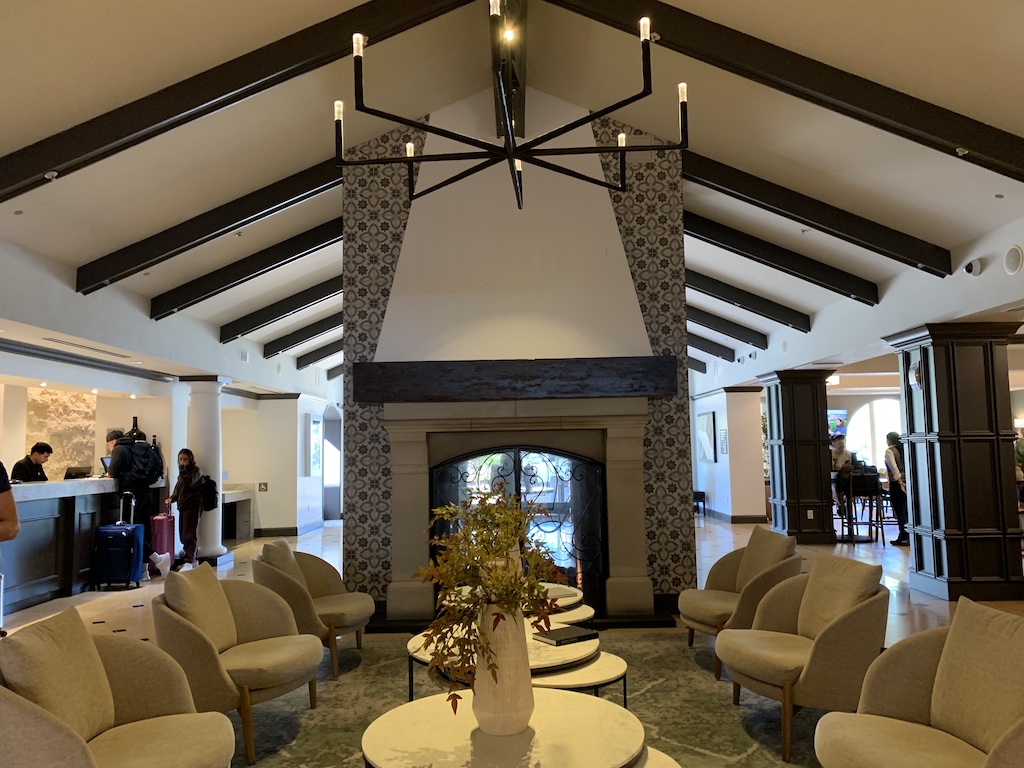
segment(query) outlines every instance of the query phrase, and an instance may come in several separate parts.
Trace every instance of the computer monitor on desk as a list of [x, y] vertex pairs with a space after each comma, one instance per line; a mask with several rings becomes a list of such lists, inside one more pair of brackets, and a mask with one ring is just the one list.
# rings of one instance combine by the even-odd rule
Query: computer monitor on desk
[[100, 459], [104, 473], [106, 473], [109, 469], [111, 457], [105, 456], [100, 458]]
[[92, 475], [92, 467], [88, 466], [79, 466], [77, 467], [69, 467], [66, 469], [64, 479], [69, 480], [87, 478]]

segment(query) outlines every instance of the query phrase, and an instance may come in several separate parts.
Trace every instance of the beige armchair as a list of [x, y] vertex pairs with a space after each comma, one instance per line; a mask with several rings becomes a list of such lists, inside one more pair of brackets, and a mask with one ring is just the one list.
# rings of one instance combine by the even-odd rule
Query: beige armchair
[[[710, 569], [703, 589], [687, 589], [680, 594], [678, 604], [681, 621], [688, 629], [688, 645], [692, 647], [695, 630], [716, 636], [724, 629], [747, 629], [751, 627], [758, 604], [767, 592], [781, 581], [799, 574], [802, 561], [801, 557], [795, 554], [796, 539], [779, 534], [759, 526], [754, 528], [747, 546], [737, 549], [718, 560]], [[714, 674], [716, 679], [721, 679], [721, 662], [716, 651]]]
[[149, 762], [152, 755], [163, 755], [179, 768], [228, 768], [236, 744], [230, 720], [219, 712], [197, 713], [182, 667], [160, 649], [143, 641], [117, 636], [90, 636], [76, 610], [71, 607], [60, 614], [27, 626], [0, 641], [0, 671], [5, 685], [0, 686], [0, 720], [2, 731], [0, 762], [7, 768], [115, 768]]
[[853, 710], [857, 707], [866, 670], [883, 649], [890, 591], [879, 584], [882, 568], [828, 555], [819, 555], [811, 573], [793, 577], [772, 588], [758, 606], [751, 629], [725, 629], [718, 635], [716, 650], [733, 681], [733, 703], [739, 705], [741, 687], [782, 702], [782, 756], [785, 763], [790, 761], [793, 716], [801, 706], [830, 710]]
[[167, 574], [164, 594], [153, 599], [153, 615], [158, 645], [169, 653], [184, 669], [197, 710], [221, 712], [237, 709], [241, 718], [247, 760], [250, 765], [256, 761], [251, 706], [280, 696], [304, 684], [308, 684], [311, 709], [316, 707], [316, 673], [323, 656], [320, 640], [314, 636], [299, 634], [290, 608], [281, 598], [262, 586], [242, 580], [220, 580], [207, 563], [191, 571]]
[[291, 608], [299, 631], [319, 637], [329, 651], [333, 677], [339, 675], [337, 636], [355, 632], [356, 646], [361, 649], [363, 629], [375, 611], [375, 603], [368, 594], [348, 591], [339, 573], [330, 563], [316, 556], [301, 552], [293, 552], [286, 540], [280, 539], [264, 545], [262, 558], [253, 558], [251, 563], [254, 582], [269, 588], [285, 600]]
[[877, 658], [867, 671], [857, 713], [829, 713], [819, 721], [815, 734], [815, 753], [824, 768], [1015, 768], [1024, 764], [1024, 642], [1024, 619], [960, 598], [951, 627], [925, 631], [902, 640]]

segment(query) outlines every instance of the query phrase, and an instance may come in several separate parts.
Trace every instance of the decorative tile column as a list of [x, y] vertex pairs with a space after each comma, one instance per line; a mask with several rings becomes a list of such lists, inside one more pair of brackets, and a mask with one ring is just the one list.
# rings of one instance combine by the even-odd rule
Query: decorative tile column
[[800, 544], [835, 544], [836, 536], [832, 514], [831, 465], [826, 411], [827, 407], [825, 380], [834, 370], [788, 370], [757, 377], [766, 388], [770, 471], [770, 501], [773, 529], [797, 539]]
[[1018, 515], [1013, 453], [1014, 430], [1010, 403], [1007, 344], [1021, 341], [1015, 334], [1020, 323], [945, 323], [927, 325], [885, 338], [898, 350], [901, 370], [905, 459], [912, 547], [909, 586], [950, 601], [962, 596], [977, 600], [1018, 600], [1024, 598], [1021, 553], [1022, 532]]

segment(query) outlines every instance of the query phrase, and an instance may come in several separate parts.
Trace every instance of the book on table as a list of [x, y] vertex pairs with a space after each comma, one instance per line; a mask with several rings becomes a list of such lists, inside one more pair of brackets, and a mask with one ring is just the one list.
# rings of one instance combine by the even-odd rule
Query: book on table
[[551, 599], [555, 599], [571, 597], [575, 596], [576, 591], [568, 587], [559, 585], [553, 585], [547, 588], [547, 596]]
[[532, 636], [536, 640], [551, 645], [559, 646], [582, 641], [598, 639], [598, 631], [575, 626], [568, 626], [554, 629], [549, 632], [537, 632]]

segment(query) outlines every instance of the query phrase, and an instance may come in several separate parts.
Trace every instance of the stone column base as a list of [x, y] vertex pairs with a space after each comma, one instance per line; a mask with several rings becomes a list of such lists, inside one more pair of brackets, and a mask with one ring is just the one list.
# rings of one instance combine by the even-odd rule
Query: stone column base
[[400, 581], [389, 584], [387, 591], [387, 620], [423, 619], [427, 622], [433, 620], [435, 613], [435, 605], [434, 586], [417, 581]]
[[606, 608], [608, 616], [631, 616], [654, 615], [654, 606], [653, 585], [651, 579], [647, 577], [610, 577], [606, 582]]

